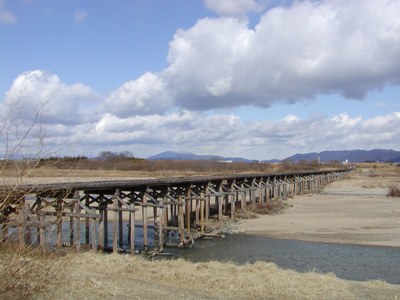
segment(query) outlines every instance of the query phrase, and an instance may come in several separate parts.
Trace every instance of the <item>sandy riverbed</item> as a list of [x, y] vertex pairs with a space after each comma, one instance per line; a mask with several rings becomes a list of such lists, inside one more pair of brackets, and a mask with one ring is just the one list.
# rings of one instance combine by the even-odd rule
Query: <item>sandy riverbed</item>
[[351, 174], [350, 178], [329, 184], [320, 194], [300, 195], [288, 200], [291, 206], [281, 214], [261, 216], [255, 219], [244, 220], [242, 224], [248, 234], [257, 234], [269, 237], [313, 241], [390, 246], [400, 247], [400, 198], [386, 197], [389, 187], [394, 186], [400, 187], [400, 167], [391, 167], [382, 166], [374, 168], [362, 168], [355, 171]]

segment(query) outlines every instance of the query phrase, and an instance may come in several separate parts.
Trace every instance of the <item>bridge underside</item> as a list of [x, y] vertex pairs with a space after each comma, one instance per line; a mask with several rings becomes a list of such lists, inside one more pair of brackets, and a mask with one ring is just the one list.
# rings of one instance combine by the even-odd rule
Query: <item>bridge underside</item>
[[329, 183], [347, 176], [349, 170], [329, 170], [323, 171], [274, 174], [255, 174], [206, 177], [173, 178], [167, 179], [58, 184], [51, 184], [39, 186], [22, 186], [11, 192], [2, 191], [2, 198], [7, 197], [12, 198], [11, 204], [1, 210], [1, 240], [13, 240], [18, 242], [21, 248], [29, 244], [36, 244], [45, 251], [53, 247], [61, 248], [66, 245], [74, 247], [79, 251], [83, 247], [89, 247], [96, 251], [125, 251], [133, 254], [137, 251], [162, 251], [166, 243], [174, 242], [181, 247], [192, 245], [194, 236], [207, 235], [209, 224], [214, 224], [228, 218], [233, 218], [238, 211], [245, 212], [250, 206], [271, 207], [290, 197], [300, 194], [317, 192]]

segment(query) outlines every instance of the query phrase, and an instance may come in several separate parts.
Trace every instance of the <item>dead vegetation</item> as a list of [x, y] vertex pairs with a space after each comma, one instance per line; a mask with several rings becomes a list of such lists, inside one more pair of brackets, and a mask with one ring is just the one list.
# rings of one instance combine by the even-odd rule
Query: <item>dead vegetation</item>
[[62, 280], [65, 274], [61, 271], [65, 268], [67, 262], [58, 252], [54, 252], [44, 255], [38, 248], [28, 247], [21, 250], [18, 246], [4, 241], [0, 246], [0, 299], [29, 299], [45, 291], [56, 287]]
[[398, 286], [389, 285], [379, 281], [359, 283], [337, 279], [334, 274], [319, 274], [314, 272], [302, 273], [289, 270], [282, 270], [273, 263], [259, 262], [239, 266], [232, 263], [209, 262], [205, 263], [192, 263], [180, 259], [174, 260], [146, 261], [143, 257], [136, 257], [117, 255], [98, 255], [90, 253], [84, 253], [80, 255], [72, 255], [65, 258], [69, 263], [65, 271], [68, 276], [67, 280], [39, 295], [40, 299], [111, 299], [152, 299], [156, 298], [171, 299], [375, 299], [380, 298], [393, 299], [400, 294], [400, 290]]
[[389, 197], [400, 197], [400, 189], [397, 187], [391, 187], [390, 186], [389, 191], [387, 195]]

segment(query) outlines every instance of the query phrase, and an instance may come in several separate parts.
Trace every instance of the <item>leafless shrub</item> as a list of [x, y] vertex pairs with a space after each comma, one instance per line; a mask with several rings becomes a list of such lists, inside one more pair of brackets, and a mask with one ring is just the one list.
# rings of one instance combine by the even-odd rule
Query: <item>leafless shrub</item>
[[389, 191], [387, 195], [389, 197], [400, 197], [400, 189], [397, 187], [391, 187], [390, 186]]
[[66, 264], [66, 260], [61, 258], [60, 254], [56, 252], [49, 253], [45, 255], [37, 248], [31, 247], [27, 247], [21, 250], [17, 245], [8, 242], [6, 243], [0, 243], [0, 299], [28, 299], [57, 285], [63, 278], [63, 270]]

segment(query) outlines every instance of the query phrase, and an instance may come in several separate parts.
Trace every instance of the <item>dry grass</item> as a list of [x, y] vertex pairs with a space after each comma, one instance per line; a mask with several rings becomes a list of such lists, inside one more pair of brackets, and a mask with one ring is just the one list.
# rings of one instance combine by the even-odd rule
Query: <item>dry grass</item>
[[42, 254], [38, 248], [28, 247], [22, 250], [15, 245], [8, 243], [0, 243], [0, 299], [28, 299], [44, 291], [55, 287], [60, 283], [63, 278], [64, 273], [62, 271], [66, 264], [66, 260], [55, 252], [45, 255]]
[[136, 257], [117, 255], [98, 255], [90, 253], [79, 254], [65, 258], [70, 262], [66, 271], [68, 280], [56, 288], [50, 289], [37, 298], [55, 299], [97, 299], [101, 298], [110, 299], [152, 299], [160, 297], [164, 299], [369, 299], [377, 299], [383, 292], [387, 299], [395, 299], [396, 295], [400, 295], [400, 287], [379, 282], [358, 283], [338, 279], [332, 274], [318, 274], [314, 272], [300, 273], [289, 270], [282, 270], [272, 263], [261, 262], [240, 266], [230, 263], [209, 262], [205, 263], [193, 263], [182, 260], [172, 260], [148, 261], [141, 257]]

